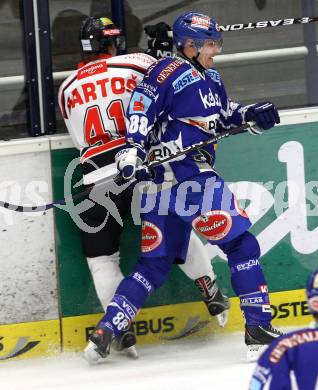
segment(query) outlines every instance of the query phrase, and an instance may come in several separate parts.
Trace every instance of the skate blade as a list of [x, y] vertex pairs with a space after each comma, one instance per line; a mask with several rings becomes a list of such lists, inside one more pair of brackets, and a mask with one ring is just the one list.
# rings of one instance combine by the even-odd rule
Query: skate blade
[[247, 345], [247, 353], [246, 358], [247, 362], [256, 362], [262, 353], [267, 349], [268, 345], [251, 344], [253, 345]]
[[220, 327], [225, 327], [226, 323], [227, 325], [229, 314], [229, 310], [226, 310], [221, 313], [217, 315], [216, 316], [218, 323]]
[[91, 365], [95, 365], [99, 363], [101, 361], [105, 360], [105, 358], [102, 358], [100, 354], [97, 352], [96, 348], [97, 348], [95, 344], [92, 342], [90, 340], [84, 351], [84, 359]]
[[122, 352], [128, 357], [132, 359], [138, 359], [138, 357], [139, 357], [136, 349], [135, 346], [132, 346], [128, 348], [125, 348]]

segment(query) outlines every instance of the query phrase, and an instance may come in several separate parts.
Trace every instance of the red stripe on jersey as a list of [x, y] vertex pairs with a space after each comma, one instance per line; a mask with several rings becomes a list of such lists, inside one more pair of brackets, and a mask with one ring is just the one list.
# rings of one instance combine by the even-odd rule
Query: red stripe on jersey
[[107, 63], [108, 67], [111, 68], [126, 68], [134, 70], [139, 72], [143, 74], [145, 74], [147, 70], [147, 68], [144, 68], [137, 65], [126, 63]]
[[64, 93], [67, 88], [77, 79], [77, 75], [76, 75], [64, 86], [60, 96], [61, 96], [60, 107], [62, 112], [63, 118], [68, 119], [68, 117], [65, 108], [65, 97]]
[[87, 151], [84, 152], [80, 159], [80, 162], [83, 163], [88, 159], [101, 153], [104, 153], [105, 151], [109, 151], [125, 144], [126, 141], [124, 137], [121, 137], [108, 142], [106, 144], [95, 146], [90, 147]]

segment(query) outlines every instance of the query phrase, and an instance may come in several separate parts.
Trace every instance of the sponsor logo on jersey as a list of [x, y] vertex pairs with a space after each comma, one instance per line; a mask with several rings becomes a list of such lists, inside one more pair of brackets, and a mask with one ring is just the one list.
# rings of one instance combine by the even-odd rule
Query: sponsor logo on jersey
[[152, 288], [152, 287], [149, 281], [142, 275], [138, 272], [135, 272], [132, 277], [133, 278], [138, 282], [143, 285], [145, 289], [149, 292], [151, 292]]
[[213, 211], [210, 211], [196, 218], [192, 223], [193, 228], [200, 234], [208, 240], [220, 240], [224, 238], [228, 234], [230, 230], [232, 225], [232, 221], [231, 217], [229, 213], [221, 210], [217, 210]]
[[260, 294], [257, 290], [255, 293], [247, 294], [242, 297], [242, 295], [240, 298], [241, 306], [248, 306], [255, 305], [261, 307], [263, 313], [271, 313], [271, 307], [269, 303], [269, 300], [268, 295], [262, 296], [262, 291]]
[[318, 342], [318, 330], [308, 330], [304, 331], [295, 333], [288, 337], [284, 337], [279, 341], [275, 347], [271, 352], [269, 358], [270, 361], [275, 364], [279, 362], [285, 353], [291, 348], [297, 347], [303, 344], [311, 342]]
[[242, 298], [240, 299], [242, 306], [257, 304], [263, 304], [263, 300], [262, 297], [258, 296], [254, 297], [250, 297]]
[[262, 293], [268, 293], [268, 286], [266, 285], [260, 285], [259, 287], [259, 291]]
[[252, 380], [251, 381], [249, 390], [259, 390], [262, 388], [261, 384], [265, 384], [267, 380], [270, 373], [270, 369], [260, 365], [257, 365], [253, 374]]
[[271, 306], [272, 312], [272, 318], [275, 319], [275, 318], [280, 319], [292, 317], [299, 317], [304, 316], [311, 315], [310, 311], [309, 310], [307, 301], [296, 301], [292, 302], [286, 302], [282, 303], [277, 306], [272, 304]]
[[244, 271], [248, 270], [253, 267], [255, 266], [259, 266], [259, 260], [257, 259], [251, 259], [246, 262], [242, 263], [241, 263], [235, 266], [235, 269], [238, 271]]
[[132, 97], [129, 107], [129, 112], [130, 114], [141, 113], [146, 114], [150, 105], [153, 101], [148, 97], [138, 92], [135, 92]]
[[199, 89], [199, 93], [200, 97], [205, 109], [206, 109], [217, 106], [222, 107], [221, 101], [219, 96], [216, 92], [214, 95], [209, 87], [209, 91], [208, 94], [204, 94], [201, 89]]
[[162, 233], [160, 229], [154, 224], [150, 222], [146, 221], [145, 220], [142, 224], [142, 243], [141, 241], [142, 252], [149, 252], [155, 249], [161, 244], [162, 240]]
[[219, 73], [215, 70], [213, 69], [210, 69], [206, 70], [206, 72], [210, 79], [211, 79], [217, 83], [217, 84], [221, 85], [221, 81]]
[[191, 26], [192, 27], [196, 27], [208, 30], [210, 28], [210, 24], [211, 20], [208, 16], [198, 16], [194, 15], [193, 17], [192, 15]]
[[138, 89], [142, 89], [144, 94], [148, 95], [150, 98], [155, 99], [157, 90], [157, 87], [151, 85], [145, 82], [141, 82], [138, 86]]
[[162, 58], [157, 61], [151, 64], [147, 69], [146, 73], [144, 77], [144, 79], [148, 78], [152, 71], [157, 65], [160, 61], [164, 60], [164, 58]]
[[200, 80], [200, 77], [197, 70], [193, 69], [190, 69], [180, 75], [172, 84], [173, 87], [176, 94], [180, 92], [185, 88], [190, 85]]
[[172, 62], [161, 71], [157, 77], [157, 82], [160, 84], [164, 83], [175, 71], [178, 68], [184, 63], [182, 60], [178, 60], [178, 59]]
[[104, 60], [103, 62], [96, 63], [82, 68], [78, 70], [77, 77], [79, 79], [81, 79], [92, 76], [93, 75], [99, 74], [107, 71], [107, 64]]
[[[148, 157], [149, 161], [152, 161], [164, 158], [176, 153], [183, 149], [182, 139], [181, 132], [180, 132], [177, 138], [167, 142], [162, 142], [155, 146], [150, 148]], [[181, 156], [176, 158], [175, 161], [184, 159], [186, 157], [183, 155]]]
[[[137, 311], [129, 301], [125, 299], [124, 298], [121, 302], [121, 306], [122, 306], [124, 312], [129, 319], [131, 319], [135, 317]], [[111, 307], [111, 302], [110, 305]]]
[[199, 117], [189, 118], [179, 119], [182, 121], [192, 126], [195, 126], [207, 133], [210, 134], [216, 135], [215, 129], [216, 129], [218, 123], [217, 119], [219, 116], [219, 114], [214, 114], [207, 117]]

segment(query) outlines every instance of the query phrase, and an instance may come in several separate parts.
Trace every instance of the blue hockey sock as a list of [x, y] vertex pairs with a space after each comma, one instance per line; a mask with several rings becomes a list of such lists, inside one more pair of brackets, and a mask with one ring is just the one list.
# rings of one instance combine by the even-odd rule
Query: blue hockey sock
[[220, 245], [220, 247], [227, 255], [229, 264], [231, 271], [231, 278], [233, 290], [240, 299], [241, 308], [243, 311], [247, 325], [254, 326], [261, 325], [266, 326], [270, 324], [271, 318], [271, 312], [267, 284], [259, 262], [260, 251], [258, 243], [255, 237], [250, 232], [246, 232], [230, 242]]
[[153, 290], [152, 286], [139, 272], [134, 272], [131, 276], [124, 278], [119, 285], [113, 298], [107, 308], [106, 313], [98, 325], [102, 327], [107, 327], [113, 331], [116, 336], [120, 334], [123, 330], [127, 328], [149, 295]]

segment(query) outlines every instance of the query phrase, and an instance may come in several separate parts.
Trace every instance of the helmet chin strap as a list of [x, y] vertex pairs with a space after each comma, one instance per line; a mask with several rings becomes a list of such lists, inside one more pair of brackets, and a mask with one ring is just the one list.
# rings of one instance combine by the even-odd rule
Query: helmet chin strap
[[203, 72], [207, 69], [203, 66], [202, 66], [198, 59], [199, 55], [200, 55], [200, 51], [198, 49], [198, 53], [197, 55], [192, 57], [191, 61], [194, 65], [200, 72]]
[[197, 55], [192, 57], [192, 58], [187, 57], [184, 52], [183, 47], [179, 49], [179, 51], [182, 55], [182, 57], [183, 57], [192, 63], [199, 72], [203, 73], [206, 69], [206, 68], [202, 66], [200, 62], [198, 60], [199, 55], [201, 50], [199, 49], [197, 49], [198, 51]]

